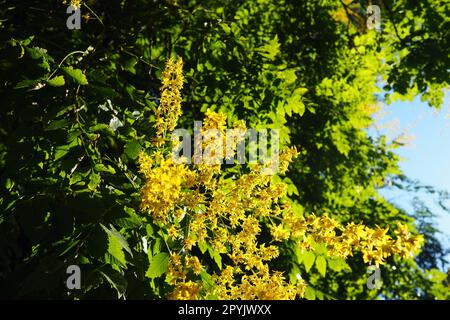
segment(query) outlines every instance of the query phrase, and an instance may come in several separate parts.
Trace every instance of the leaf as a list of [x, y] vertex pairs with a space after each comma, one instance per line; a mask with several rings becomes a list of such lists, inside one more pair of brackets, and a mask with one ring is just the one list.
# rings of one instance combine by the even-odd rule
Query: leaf
[[65, 85], [65, 80], [63, 76], [61, 75], [62, 76], [57, 76], [51, 79], [46, 81], [47, 84], [54, 87], [59, 87]]
[[302, 101], [302, 97], [306, 91], [306, 90], [307, 89], [299, 87], [301, 88], [296, 88], [293, 93], [292, 96], [287, 99], [287, 104], [284, 109], [290, 110], [294, 113], [298, 113], [302, 117], [305, 111], [305, 106], [303, 102]]
[[169, 261], [169, 255], [166, 253], [158, 253], [150, 259], [150, 265], [146, 273], [146, 276], [153, 279], [162, 275], [166, 272], [167, 272]]
[[14, 88], [15, 89], [20, 89], [32, 87], [36, 88], [44, 86], [42, 84], [42, 79], [38, 79], [34, 80], [26, 79], [27, 80], [23, 80], [18, 83], [17, 84]]
[[101, 181], [101, 176], [99, 174], [95, 173], [91, 173], [89, 177], [89, 179], [88, 188], [93, 191], [97, 188]]
[[206, 272], [207, 271], [202, 271], [200, 274], [202, 280], [203, 286], [207, 291], [208, 291], [214, 287], [215, 285], [214, 281], [212, 279], [211, 275]]
[[56, 161], [60, 159], [69, 153], [73, 147], [74, 148], [77, 144], [77, 140], [76, 139], [67, 145], [58, 146], [55, 150], [54, 159], [54, 161]]
[[101, 164], [97, 164], [94, 166], [94, 170], [98, 172], [107, 172], [113, 174], [117, 173], [116, 172], [115, 169], [111, 166], [110, 165], [106, 166], [106, 165], [99, 163]]
[[308, 286], [305, 291], [305, 298], [308, 300], [315, 300], [316, 298], [315, 290], [309, 286]]
[[276, 56], [280, 51], [280, 44], [278, 41], [278, 37], [276, 34], [275, 37], [268, 42], [269, 43], [259, 48], [258, 49], [261, 55], [265, 57], [270, 60], [274, 60]]
[[27, 47], [26, 49], [27, 53], [31, 56], [32, 59], [38, 59], [42, 58], [42, 62], [38, 65], [48, 71], [50, 71], [50, 66], [49, 62], [53, 62], [53, 58], [48, 55], [46, 49], [38, 47]]
[[198, 246], [202, 254], [203, 254], [207, 251], [208, 247], [207, 242], [203, 240], [204, 241], [199, 241], [198, 244]]
[[113, 136], [114, 134], [114, 132], [107, 124], [101, 123], [93, 126], [89, 127], [88, 131], [92, 133], [102, 133], [104, 134]]
[[351, 269], [348, 265], [343, 258], [337, 257], [338, 258], [332, 257], [328, 257], [327, 260], [327, 264], [329, 268], [335, 271], [348, 270], [352, 271], [351, 270]]
[[213, 258], [216, 263], [221, 271], [222, 269], [222, 258], [220, 254], [220, 253], [217, 252], [215, 253]]
[[126, 262], [125, 255], [122, 249], [122, 246], [119, 240], [115, 237], [108, 234], [108, 251], [105, 257], [106, 261], [113, 266], [115, 265], [119, 265], [122, 267], [126, 267]]
[[88, 83], [86, 76], [83, 74], [82, 70], [78, 69], [73, 69], [72, 65], [68, 67], [64, 67], [62, 68], [68, 76], [69, 76], [77, 83], [81, 85], [87, 85]]
[[220, 270], [222, 270], [222, 258], [219, 252], [218, 252], [214, 250], [210, 247], [208, 247], [208, 250], [211, 257], [216, 263]]
[[114, 270], [111, 270], [108, 274], [104, 272], [100, 271], [99, 271], [102, 275], [109, 283], [113, 289], [117, 291], [118, 296], [119, 300], [123, 295], [124, 297], [126, 290], [128, 284], [126, 279], [118, 272]]
[[325, 277], [326, 271], [326, 264], [327, 266], [326, 260], [324, 256], [318, 256], [316, 259], [315, 265], [320, 274], [324, 277]]
[[315, 259], [315, 254], [312, 252], [308, 251], [303, 254], [303, 261], [306, 271], [308, 272], [311, 268], [314, 263]]
[[225, 23], [220, 23], [219, 25], [221, 26], [223, 30], [226, 34], [230, 34], [231, 32], [231, 28]]
[[[119, 226], [123, 228], [137, 228], [141, 226], [142, 224], [141, 218], [136, 214], [134, 208], [125, 207], [124, 206], [123, 211], [126, 215], [117, 219], [114, 220], [114, 223]], [[153, 231], [151, 230], [151, 226], [147, 223], [146, 230], [148, 231], [147, 235], [150, 236], [152, 235]]]
[[126, 250], [132, 257], [133, 255], [131, 250], [129, 247], [128, 243], [124, 237], [111, 225], [110, 226], [111, 229], [106, 228], [103, 224], [100, 224], [103, 229], [105, 230], [108, 235], [113, 237], [117, 239], [119, 242], [122, 248]]
[[43, 130], [48, 131], [56, 130], [60, 129], [65, 128], [68, 126], [68, 121], [65, 119], [60, 120], [53, 121]]
[[136, 159], [141, 151], [142, 148], [138, 141], [130, 141], [128, 142], [127, 142], [124, 149], [124, 153], [131, 159], [133, 160]]

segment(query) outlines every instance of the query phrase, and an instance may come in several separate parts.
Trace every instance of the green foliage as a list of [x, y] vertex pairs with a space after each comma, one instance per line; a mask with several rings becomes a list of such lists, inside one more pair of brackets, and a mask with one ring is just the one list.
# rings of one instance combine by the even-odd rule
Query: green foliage
[[[139, 208], [139, 188], [142, 180], [135, 164], [140, 150], [151, 148], [155, 109], [158, 103], [161, 70], [168, 55], [181, 55], [185, 62], [184, 115], [179, 126], [189, 128], [208, 107], [225, 112], [230, 120], [245, 119], [249, 128], [280, 128], [282, 144], [297, 145], [301, 155], [292, 166], [287, 179], [289, 196], [295, 201], [297, 214], [329, 214], [342, 221], [387, 227], [399, 220], [413, 224], [415, 219], [380, 196], [378, 190], [399, 173], [394, 147], [381, 138], [376, 141], [364, 131], [372, 121], [368, 109], [376, 104], [380, 78], [388, 93], [385, 100], [406, 99], [420, 93], [432, 105], [438, 107], [442, 102], [442, 90], [449, 84], [448, 1], [381, 1], [383, 29], [378, 33], [336, 19], [333, 13], [344, 9], [346, 1], [251, 0], [245, 1], [210, 0], [206, 1], [186, 0], [173, 7], [168, 1], [129, 1], [113, 2], [87, 1], [92, 11], [81, 8], [90, 18], [82, 21], [82, 30], [65, 29], [65, 7], [61, 1], [30, 0], [7, 8], [0, 24], [0, 71], [1, 75], [0, 146], [0, 296], [19, 298], [129, 298], [150, 299], [164, 297], [169, 290], [162, 280], [167, 270], [168, 254], [164, 235]], [[417, 298], [417, 290], [423, 292], [422, 297], [448, 299], [448, 274], [440, 272], [434, 260], [442, 251], [430, 226], [420, 225], [418, 230], [428, 232], [426, 254], [405, 262], [391, 258], [382, 269], [383, 285], [380, 292], [366, 289], [366, 267], [357, 256], [346, 262], [336, 258], [325, 258], [320, 248], [300, 254], [288, 246], [280, 249], [286, 254], [275, 262], [275, 267], [294, 277], [300, 271], [309, 285], [305, 295], [307, 299], [375, 299], [379, 293], [388, 298]], [[81, 265], [83, 290], [66, 293], [66, 267], [72, 264]], [[201, 244], [198, 249], [209, 254], [211, 268], [221, 268], [224, 256]], [[363, 12], [368, 1], [355, 1], [356, 11]], [[208, 273], [201, 273], [202, 283], [212, 285]]]

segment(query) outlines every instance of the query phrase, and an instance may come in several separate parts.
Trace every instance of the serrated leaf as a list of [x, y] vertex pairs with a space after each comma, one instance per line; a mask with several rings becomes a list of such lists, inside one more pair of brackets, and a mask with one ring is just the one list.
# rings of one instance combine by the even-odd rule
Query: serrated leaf
[[202, 254], [203, 254], [207, 251], [208, 247], [207, 243], [205, 242], [207, 241], [202, 240], [204, 241], [199, 241], [198, 244], [198, 246]]
[[214, 281], [212, 279], [211, 275], [206, 272], [207, 271], [202, 271], [200, 274], [202, 280], [203, 286], [206, 290], [208, 290], [212, 289], [215, 285]]
[[126, 290], [128, 284], [127, 281], [120, 273], [116, 272], [108, 272], [108, 274], [104, 272], [100, 271], [99, 271], [102, 275], [109, 283], [113, 289], [117, 291], [118, 296], [119, 300], [123, 295], [124, 297]]
[[103, 224], [100, 224], [101, 226], [109, 236], [111, 236], [117, 239], [119, 242], [122, 248], [126, 250], [132, 257], [133, 255], [131, 250], [129, 247], [128, 243], [124, 237], [111, 225], [110, 224], [110, 229], [106, 228]]
[[310, 270], [314, 263], [315, 259], [315, 255], [313, 252], [309, 251], [308, 251], [303, 254], [303, 263], [307, 272]]
[[72, 78], [75, 82], [81, 85], [87, 85], [88, 83], [86, 76], [83, 74], [82, 70], [78, 69], [75, 69], [71, 66], [67, 67], [64, 67], [62, 68], [66, 74]]
[[319, 256], [316, 258], [315, 265], [320, 274], [324, 277], [325, 277], [326, 271], [326, 264], [327, 266], [326, 260], [324, 256]]
[[120, 265], [122, 267], [126, 267], [126, 262], [125, 255], [122, 249], [122, 246], [117, 238], [108, 234], [108, 251], [105, 257], [105, 260], [113, 266], [116, 264]]
[[62, 76], [57, 76], [51, 79], [46, 81], [47, 84], [54, 87], [59, 87], [65, 85], [65, 80], [63, 76], [61, 75]]
[[222, 258], [219, 252], [218, 252], [214, 250], [210, 247], [208, 245], [208, 251], [211, 257], [216, 263], [220, 270], [222, 270]]
[[150, 264], [148, 269], [146, 273], [146, 276], [153, 279], [162, 275], [166, 272], [167, 272], [169, 261], [169, 255], [166, 253], [158, 253], [150, 259]]

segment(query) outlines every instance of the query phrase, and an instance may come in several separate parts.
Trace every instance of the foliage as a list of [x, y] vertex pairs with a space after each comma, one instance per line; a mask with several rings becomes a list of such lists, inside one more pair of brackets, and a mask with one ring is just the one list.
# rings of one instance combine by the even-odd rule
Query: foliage
[[[376, 233], [382, 243], [396, 241], [395, 232], [414, 232], [416, 217], [401, 210], [379, 195], [378, 191], [400, 173], [394, 149], [398, 143], [387, 144], [384, 138], [375, 139], [366, 133], [384, 85], [386, 101], [410, 98], [419, 93], [436, 108], [442, 101], [442, 88], [448, 87], [448, 2], [381, 1], [382, 31], [367, 30], [357, 17], [364, 17], [368, 1], [271, 1], [267, 0], [231, 1], [221, 0], [78, 2], [83, 13], [82, 30], [65, 29], [65, 5], [60, 0], [46, 1], [19, 1], [2, 10], [0, 65], [1, 74], [0, 143], [0, 276], [1, 296], [21, 298], [186, 298], [198, 294], [201, 298], [236, 297], [236, 287], [255, 299], [255, 288], [274, 287], [273, 297], [290, 297], [304, 291], [306, 299], [353, 299], [418, 297], [448, 299], [448, 277], [428, 263], [439, 254], [439, 247], [428, 246], [435, 231], [417, 226], [424, 235], [426, 252], [415, 259], [383, 255], [381, 290], [366, 290], [366, 262], [373, 261], [365, 251], [367, 234]], [[205, 116], [234, 125], [241, 118], [249, 128], [280, 129], [281, 142], [287, 151], [293, 145], [299, 153], [284, 176], [261, 179], [245, 166], [195, 168], [169, 162], [170, 143], [164, 135], [175, 127], [188, 128]], [[255, 258], [257, 244], [264, 247], [270, 272], [243, 279], [249, 261], [233, 261], [229, 255], [234, 240], [244, 237], [247, 231], [248, 251], [242, 252], [244, 259]], [[184, 85], [165, 92], [164, 64], [170, 55], [184, 58]], [[353, 256], [328, 253], [336, 247], [325, 240], [335, 235], [341, 244], [346, 231], [362, 225]], [[82, 270], [82, 290], [68, 292], [65, 283], [67, 265], [78, 264]], [[201, 216], [188, 210], [184, 219], [178, 220], [187, 200], [203, 206]], [[229, 218], [230, 207], [240, 212], [230, 230], [218, 221]], [[181, 238], [188, 229], [210, 237], [203, 242], [200, 237]], [[238, 185], [252, 182], [249, 195]], [[222, 231], [213, 236], [214, 217]], [[245, 203], [254, 199], [263, 204], [257, 208]], [[266, 217], [263, 208], [282, 220]], [[192, 243], [177, 256], [188, 238]], [[170, 277], [178, 273], [188, 272], [185, 278]], [[233, 198], [224, 195], [224, 189], [235, 194]], [[178, 99], [174, 105], [166, 104], [167, 99]], [[219, 276], [228, 280], [217, 286]], [[334, 226], [322, 230], [318, 229], [323, 224]], [[228, 240], [220, 238], [225, 228]], [[202, 182], [191, 185], [188, 178]], [[163, 176], [171, 178], [155, 184]]]

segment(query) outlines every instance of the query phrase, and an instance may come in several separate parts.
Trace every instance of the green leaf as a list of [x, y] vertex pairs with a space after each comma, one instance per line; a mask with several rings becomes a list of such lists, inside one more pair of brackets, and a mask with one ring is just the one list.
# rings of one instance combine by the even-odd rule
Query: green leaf
[[124, 152], [129, 158], [133, 160], [136, 159], [141, 151], [142, 148], [138, 141], [128, 141], [130, 142], [126, 143], [124, 150]]
[[15, 89], [21, 89], [25, 88], [34, 87], [35, 89], [39, 89], [43, 87], [44, 86], [42, 83], [42, 79], [38, 79], [34, 80], [26, 79], [27, 80], [23, 80], [18, 83], [17, 84], [14, 88]]
[[203, 254], [207, 251], [208, 247], [207, 242], [203, 240], [204, 241], [199, 241], [198, 244], [198, 246], [200, 250], [202, 253]]
[[65, 80], [63, 76], [61, 75], [62, 76], [57, 76], [51, 79], [46, 81], [47, 84], [51, 86], [58, 87], [63, 86], [65, 84]]
[[72, 65], [68, 67], [64, 67], [62, 68], [68, 76], [69, 76], [77, 83], [81, 85], [87, 85], [88, 83], [86, 76], [83, 74], [82, 70], [78, 69], [73, 69]]
[[203, 286], [208, 291], [214, 287], [215, 285], [214, 281], [212, 279], [211, 275], [206, 272], [207, 271], [202, 271], [200, 274], [202, 280]]
[[99, 174], [95, 173], [91, 173], [89, 177], [89, 179], [88, 188], [93, 191], [96, 190], [101, 181], [101, 177]]
[[220, 270], [222, 270], [222, 258], [219, 252], [216, 251], [212, 249], [212, 248], [208, 246], [208, 250], [211, 257], [216, 263]]
[[166, 272], [167, 272], [169, 261], [169, 255], [166, 253], [158, 253], [150, 259], [150, 265], [146, 273], [146, 276], [153, 279], [162, 275]]
[[320, 274], [324, 277], [325, 277], [326, 271], [326, 260], [324, 256], [318, 256], [316, 259], [315, 265]]
[[308, 300], [315, 300], [316, 298], [316, 294], [314, 289], [309, 286], [308, 286], [305, 291], [305, 298]]
[[126, 250], [132, 257], [133, 255], [131, 250], [129, 247], [128, 243], [124, 237], [111, 225], [110, 224], [110, 229], [106, 228], [103, 224], [100, 224], [101, 226], [106, 232], [109, 236], [113, 237], [118, 240], [122, 248]]
[[97, 164], [94, 166], [94, 170], [98, 172], [107, 172], [113, 174], [117, 173], [116, 172], [115, 169], [111, 166], [109, 165], [107, 166], [103, 164]]
[[125, 255], [122, 249], [122, 246], [119, 240], [115, 237], [108, 234], [108, 251], [105, 257], [106, 262], [107, 262], [113, 266], [118, 265], [125, 268], [126, 266], [126, 262]]
[[[123, 217], [114, 220], [114, 223], [119, 226], [123, 228], [138, 228], [142, 225], [142, 221], [140, 217], [136, 214], [134, 208], [125, 207], [124, 206], [123, 211], [126, 215]], [[147, 231], [151, 230], [151, 233], [147, 235], [151, 237], [152, 233], [151, 226], [147, 223], [146, 228]]]
[[71, 143], [67, 145], [58, 146], [55, 150], [54, 159], [56, 161], [62, 158], [70, 152], [72, 148], [76, 146], [77, 145], [77, 141], [76, 139]]
[[27, 53], [31, 56], [32, 59], [41, 59], [42, 57], [42, 62], [38, 65], [48, 71], [50, 71], [50, 66], [49, 62], [53, 62], [53, 58], [48, 55], [46, 49], [38, 47], [27, 47], [26, 49]]
[[60, 120], [53, 121], [43, 130], [48, 131], [56, 130], [60, 129], [65, 128], [68, 126], [68, 121], [65, 119]]
[[280, 44], [278, 40], [278, 36], [276, 34], [275, 37], [272, 39], [265, 45], [259, 48], [258, 49], [261, 55], [265, 57], [270, 60], [274, 60], [277, 55], [279, 54], [280, 50]]
[[125, 296], [126, 289], [128, 284], [126, 279], [118, 272], [114, 270], [111, 270], [108, 274], [104, 272], [100, 271], [99, 271], [102, 275], [108, 282], [111, 286], [111, 287], [117, 291], [118, 296], [119, 300], [122, 296]]
[[231, 28], [225, 23], [220, 23], [219, 25], [221, 26], [223, 30], [226, 34], [230, 34], [231, 32]]
[[315, 255], [313, 252], [309, 251], [308, 251], [303, 254], [303, 261], [305, 268], [307, 272], [310, 270], [314, 263], [315, 259]]
[[352, 271], [351, 270], [351, 269], [348, 265], [343, 258], [337, 257], [328, 257], [327, 260], [327, 264], [329, 268], [335, 271], [348, 270]]
[[220, 254], [221, 253], [216, 252], [213, 257], [214, 260], [218, 266], [221, 271], [222, 269], [222, 258]]

